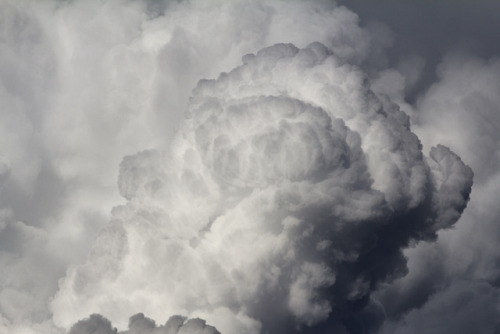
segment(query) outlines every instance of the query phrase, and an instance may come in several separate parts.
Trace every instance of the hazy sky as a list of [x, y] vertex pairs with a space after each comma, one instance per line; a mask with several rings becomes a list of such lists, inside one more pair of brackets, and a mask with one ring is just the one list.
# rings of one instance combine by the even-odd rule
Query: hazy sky
[[381, 333], [500, 333], [500, 209], [496, 201], [500, 188], [500, 47], [498, 40], [500, 3], [496, 1], [425, 0], [259, 1], [152, 1], [68, 1], [0, 0], [0, 332], [10, 334], [54, 333], [85, 334], [126, 334], [205, 333]]

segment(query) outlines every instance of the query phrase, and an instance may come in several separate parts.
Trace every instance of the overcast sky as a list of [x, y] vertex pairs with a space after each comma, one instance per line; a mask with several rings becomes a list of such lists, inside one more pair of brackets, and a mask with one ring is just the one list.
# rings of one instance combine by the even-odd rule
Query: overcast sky
[[500, 206], [500, 45], [498, 41], [500, 2], [493, 0], [432, 0], [246, 1], [114, 1], [68, 1], [0, 0], [0, 332], [11, 334], [53, 333], [96, 334], [194, 333], [381, 333], [500, 333]]

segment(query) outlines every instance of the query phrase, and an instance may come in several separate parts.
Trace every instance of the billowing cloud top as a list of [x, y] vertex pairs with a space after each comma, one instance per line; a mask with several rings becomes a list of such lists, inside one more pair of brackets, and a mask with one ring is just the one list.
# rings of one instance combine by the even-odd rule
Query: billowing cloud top
[[420, 141], [410, 130], [408, 116], [386, 97], [378, 96], [370, 90], [368, 80], [361, 70], [319, 42], [301, 49], [291, 44], [277, 44], [244, 57], [242, 65], [214, 80], [201, 80], [192, 95], [186, 119], [167, 152], [145, 151], [123, 159], [120, 169], [119, 187], [128, 204], [114, 209], [111, 221], [97, 239], [86, 263], [70, 269], [52, 303], [55, 324], [66, 328], [92, 313], [98, 312], [125, 329], [128, 315], [142, 312], [156, 319], [167, 319], [172, 313], [202, 318], [223, 333], [291, 332], [327, 321], [342, 321], [368, 302], [371, 291], [381, 282], [389, 281], [405, 272], [406, 266], [402, 250], [412, 240], [433, 239], [438, 230], [452, 225], [465, 207], [472, 182], [472, 171], [452, 152], [444, 146], [433, 147], [428, 158], [422, 154]]
[[[120, 332], [120, 334], [221, 334], [214, 327], [206, 324], [204, 320], [200, 319], [187, 319], [181, 316], [171, 316], [164, 325], [157, 326], [154, 320], [150, 319], [139, 313], [129, 318], [128, 330]], [[92, 314], [87, 318], [79, 321], [72, 326], [68, 334], [117, 334], [116, 328], [113, 328], [109, 320], [98, 314]]]

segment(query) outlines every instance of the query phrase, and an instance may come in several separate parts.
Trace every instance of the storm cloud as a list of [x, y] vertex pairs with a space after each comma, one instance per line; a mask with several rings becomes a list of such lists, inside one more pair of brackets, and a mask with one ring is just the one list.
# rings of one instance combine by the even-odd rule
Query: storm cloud
[[[347, 8], [328, 1], [144, 1], [132, 2], [0, 1], [0, 331], [11, 333], [312, 333], [448, 333], [489, 333], [498, 330], [498, 209], [495, 202], [498, 191], [500, 90], [498, 51], [491, 39], [493, 2], [479, 1], [475, 7], [462, 1], [454, 8], [446, 1], [439, 5], [426, 2], [404, 5], [387, 0], [377, 4], [342, 1]], [[461, 33], [452, 34], [439, 19], [447, 14], [463, 24]], [[429, 13], [429, 24], [419, 27], [411, 13]]]
[[421, 153], [418, 138], [409, 131], [409, 117], [388, 101], [381, 102], [367, 86], [364, 74], [356, 67], [337, 57], [321, 43], [314, 43], [301, 50], [291, 44], [278, 44], [243, 57], [244, 64], [214, 80], [200, 81], [191, 98], [186, 121], [178, 132], [170, 150], [165, 153], [145, 151], [122, 161], [119, 187], [128, 204], [114, 209], [111, 222], [98, 237], [86, 264], [70, 269], [52, 303], [55, 323], [65, 327], [94, 309], [120, 324], [126, 320], [121, 315], [142, 310], [157, 319], [165, 312], [204, 318], [223, 332], [254, 333], [272, 331], [286, 332], [316, 325], [331, 318], [339, 322], [366, 304], [370, 294], [380, 281], [389, 281], [405, 272], [405, 260], [400, 251], [412, 240], [433, 239], [436, 231], [454, 224], [465, 206], [472, 181], [472, 172], [448, 149], [442, 146], [435, 147], [427, 160]]

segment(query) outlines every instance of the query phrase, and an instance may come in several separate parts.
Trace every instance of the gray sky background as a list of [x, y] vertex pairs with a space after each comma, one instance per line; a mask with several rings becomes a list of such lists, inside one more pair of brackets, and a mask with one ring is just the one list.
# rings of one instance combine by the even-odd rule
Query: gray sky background
[[362, 26], [368, 26], [374, 22], [380, 22], [384, 24], [392, 31], [394, 40], [392, 46], [387, 52], [389, 60], [393, 66], [404, 57], [411, 55], [416, 55], [425, 59], [426, 64], [421, 81], [409, 95], [410, 100], [436, 80], [436, 67], [445, 55], [451, 52], [466, 52], [479, 57], [489, 58], [500, 55], [497, 32], [499, 28], [498, 14], [500, 10], [500, 3], [495, 0], [480, 0], [476, 1], [460, 0], [447, 0], [437, 1], [427, 0], [417, 1], [405, 0], [401, 1], [393, 0], [367, 1], [359, 0], [341, 0], [337, 3], [347, 6], [360, 16]]

